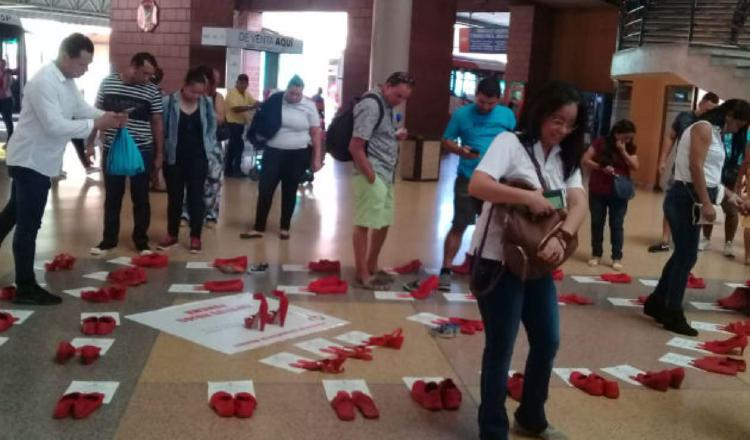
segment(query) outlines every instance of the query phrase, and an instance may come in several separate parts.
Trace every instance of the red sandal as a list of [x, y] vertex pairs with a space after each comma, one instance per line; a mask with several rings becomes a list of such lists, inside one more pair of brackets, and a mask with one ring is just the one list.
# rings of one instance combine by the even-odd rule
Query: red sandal
[[392, 332], [392, 333], [377, 337], [372, 337], [368, 340], [367, 345], [374, 346], [378, 346], [390, 348], [395, 349], [400, 349], [403, 344], [404, 340], [403, 332], [401, 328], [398, 328]]

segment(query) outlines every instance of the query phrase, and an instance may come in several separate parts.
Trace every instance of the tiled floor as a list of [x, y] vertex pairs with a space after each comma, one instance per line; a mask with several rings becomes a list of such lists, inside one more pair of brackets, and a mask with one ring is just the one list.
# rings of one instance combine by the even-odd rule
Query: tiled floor
[[[312, 275], [282, 272], [277, 265], [323, 258], [341, 259], [345, 278], [352, 278], [350, 194], [344, 168], [330, 164], [316, 179], [313, 192], [301, 193], [290, 242], [279, 241], [273, 234], [278, 216], [278, 201], [271, 214], [268, 238], [246, 243], [236, 237], [254, 213], [255, 183], [231, 179], [226, 186], [221, 223], [217, 229], [204, 232], [204, 254], [191, 257], [183, 248], [170, 252], [171, 264], [167, 270], [149, 270], [149, 284], [130, 291], [124, 304], [92, 305], [66, 295], [62, 306], [37, 310], [26, 322], [2, 334], [10, 339], [0, 348], [0, 439], [197, 439], [238, 438], [477, 439], [476, 412], [479, 401], [479, 374], [483, 335], [434, 340], [425, 326], [404, 319], [418, 312], [478, 318], [475, 305], [448, 303], [439, 295], [413, 303], [376, 301], [369, 292], [355, 290], [335, 298], [292, 296], [293, 304], [345, 319], [349, 326], [312, 335], [329, 338], [352, 329], [380, 335], [401, 326], [407, 339], [401, 350], [376, 349], [373, 362], [348, 360], [345, 372], [334, 378], [366, 380], [382, 414], [379, 421], [339, 422], [326, 401], [321, 380], [333, 377], [314, 372], [295, 374], [257, 362], [282, 350], [309, 356], [294, 345], [300, 338], [229, 356], [125, 319], [112, 336], [116, 341], [109, 353], [92, 366], [54, 364], [53, 357], [57, 342], [80, 336], [78, 323], [81, 312], [117, 309], [121, 316], [206, 298], [167, 292], [170, 282], [197, 282], [222, 276], [213, 271], [185, 271], [184, 260], [209, 261], [215, 257], [245, 254], [253, 261], [268, 261], [273, 266], [266, 277], [244, 276], [249, 290], [268, 290], [278, 284], [305, 284]], [[750, 402], [750, 382], [746, 373], [730, 378], [689, 369], [683, 389], [661, 393], [622, 383], [620, 399], [594, 398], [568, 386], [556, 376], [552, 380], [548, 412], [550, 420], [574, 439], [750, 439], [750, 424], [746, 410]], [[641, 316], [637, 308], [613, 307], [606, 297], [635, 297], [649, 292], [638, 282], [626, 286], [584, 285], [567, 278], [558, 285], [560, 293], [580, 292], [596, 300], [595, 307], [561, 306], [562, 344], [555, 366], [597, 369], [626, 363], [644, 370], [667, 368], [658, 358], [669, 351], [694, 356], [698, 353], [664, 345], [672, 336]], [[53, 188], [40, 236], [38, 251], [40, 260], [66, 250], [80, 258], [73, 272], [46, 275], [46, 281], [54, 291], [92, 284], [81, 279], [81, 274], [117, 268], [102, 259], [89, 258], [87, 250], [98, 242], [101, 229], [102, 189], [96, 179], [85, 179], [72, 153], [65, 160], [70, 177]], [[419, 257], [429, 267], [439, 267], [443, 238], [452, 216], [452, 162], [446, 161], [440, 183], [397, 183], [397, 220], [385, 247], [381, 264], [386, 267]], [[659, 233], [659, 195], [642, 193], [633, 202], [626, 223], [626, 269], [633, 276], [656, 279], [667, 255], [649, 255], [644, 248]], [[114, 400], [85, 421], [53, 420], [51, 414], [56, 400], [73, 380], [112, 380], [121, 382]], [[207, 407], [207, 381], [253, 379], [260, 407], [250, 420], [220, 419]], [[454, 378], [465, 395], [460, 411], [431, 413], [414, 405], [402, 380], [403, 376], [445, 376]], [[689, 292], [689, 300], [710, 301], [732, 291], [721, 283], [750, 278], [748, 268], [713, 251], [702, 254], [695, 273], [709, 279], [708, 289]], [[567, 275], [603, 273], [607, 267], [592, 270], [586, 266], [588, 235], [584, 225], [579, 253], [564, 267]], [[165, 194], [153, 194], [152, 241], [164, 232]], [[737, 315], [688, 309], [690, 319], [723, 323], [741, 318]], [[10, 240], [0, 249], [0, 282], [11, 282]], [[119, 255], [132, 255], [129, 215], [124, 215]], [[520, 332], [512, 367], [522, 370], [527, 348], [524, 332]], [[0, 199], [6, 198], [8, 186], [4, 168], [0, 169]], [[466, 280], [457, 278], [452, 291], [466, 291]], [[722, 338], [719, 334], [702, 332], [698, 340]], [[713, 246], [722, 244], [719, 227]], [[509, 412], [517, 405], [508, 400]]]

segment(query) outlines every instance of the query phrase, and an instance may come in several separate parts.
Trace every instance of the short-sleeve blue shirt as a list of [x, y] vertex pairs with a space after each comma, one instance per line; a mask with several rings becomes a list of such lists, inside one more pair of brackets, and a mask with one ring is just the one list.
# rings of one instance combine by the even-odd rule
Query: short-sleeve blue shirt
[[510, 109], [502, 105], [498, 105], [490, 112], [486, 114], [479, 113], [475, 104], [470, 104], [455, 110], [442, 138], [453, 141], [461, 140], [461, 145], [480, 150], [480, 158], [474, 159], [459, 158], [458, 174], [466, 178], [470, 178], [493, 140], [501, 133], [514, 130], [516, 125], [515, 115]]

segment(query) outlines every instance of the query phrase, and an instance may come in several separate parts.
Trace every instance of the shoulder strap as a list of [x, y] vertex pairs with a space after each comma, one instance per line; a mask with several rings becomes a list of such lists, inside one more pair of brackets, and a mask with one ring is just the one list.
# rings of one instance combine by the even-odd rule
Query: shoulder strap
[[362, 98], [362, 100], [367, 99], [371, 99], [375, 100], [378, 106], [379, 112], [379, 117], [378, 121], [374, 128], [375, 131], [379, 127], [383, 119], [384, 119], [385, 113], [383, 104], [378, 96], [373, 93], [366, 93]]
[[524, 150], [526, 151], [534, 166], [537, 176], [544, 191], [549, 191], [549, 187], [545, 178], [541, 170], [540, 164], [535, 156], [533, 149], [533, 145], [527, 140], [522, 140], [519, 136], [519, 140], [523, 146]]

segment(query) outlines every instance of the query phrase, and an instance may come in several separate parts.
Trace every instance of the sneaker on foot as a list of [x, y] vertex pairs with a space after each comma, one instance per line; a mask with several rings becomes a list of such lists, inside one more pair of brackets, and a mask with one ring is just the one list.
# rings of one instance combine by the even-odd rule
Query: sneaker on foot
[[733, 244], [731, 241], [727, 241], [725, 244], [723, 253], [725, 257], [732, 259], [735, 258]]
[[600, 259], [598, 258], [593, 258], [588, 261], [588, 265], [592, 267], [596, 267], [599, 266], [600, 262]]
[[154, 253], [147, 245], [146, 247], [138, 249], [138, 253], [140, 256], [144, 256], [153, 255]]
[[438, 290], [446, 292], [449, 292], [451, 288], [452, 277], [450, 273], [443, 273], [439, 275], [439, 285]]
[[105, 245], [107, 244], [101, 243], [96, 246], [91, 248], [90, 250], [90, 254], [94, 256], [100, 256], [105, 255], [111, 250], [115, 248], [115, 246]]
[[621, 261], [622, 260], [614, 260], [612, 264], [612, 268], [616, 271], [620, 271], [623, 269], [623, 265]]
[[699, 242], [698, 249], [700, 251], [706, 251], [710, 250], [710, 240], [707, 239], [702, 237]]
[[528, 437], [541, 439], [546, 440], [568, 440], [568, 438], [563, 432], [558, 430], [549, 424], [546, 429], [540, 433], [536, 433], [526, 429], [522, 426], [515, 420], [512, 429], [514, 433], [524, 437]]
[[191, 254], [197, 254], [201, 252], [202, 248], [201, 239], [197, 238], [191, 238], [190, 241], [190, 249], [189, 249]]
[[670, 251], [670, 244], [666, 242], [662, 242], [649, 246], [648, 251], [650, 253], [666, 252]]
[[167, 235], [160, 241], [157, 247], [157, 250], [167, 250], [172, 247], [178, 244], [178, 238], [170, 235]]

